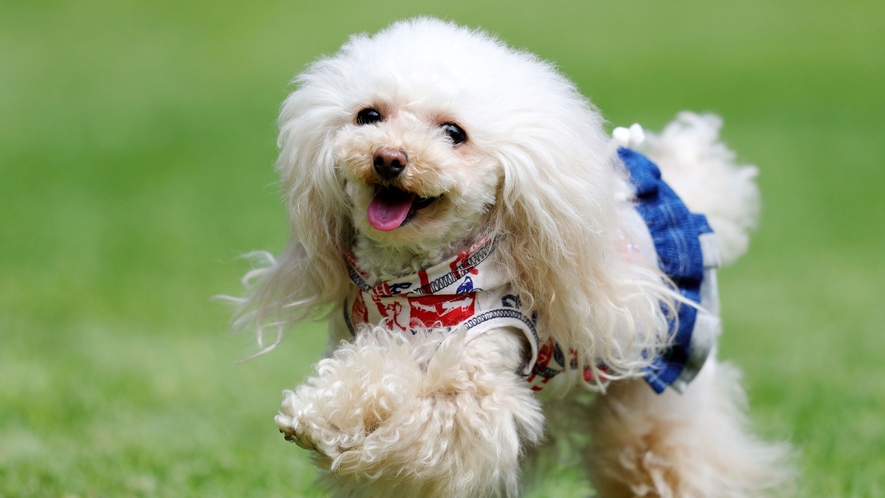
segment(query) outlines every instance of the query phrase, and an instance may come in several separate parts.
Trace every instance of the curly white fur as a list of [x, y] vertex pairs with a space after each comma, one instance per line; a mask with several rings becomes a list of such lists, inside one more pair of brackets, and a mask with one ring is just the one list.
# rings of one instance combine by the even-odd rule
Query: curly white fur
[[516, 372], [520, 366], [522, 345], [518, 337], [509, 333], [487, 334], [465, 344], [463, 336], [428, 333], [412, 340], [381, 327], [361, 332], [352, 343], [345, 343], [317, 365], [317, 374], [293, 391], [286, 391], [281, 414], [276, 417], [281, 430], [301, 446], [316, 451], [318, 464], [336, 477], [335, 484], [342, 496], [514, 496], [519, 488], [519, 461], [524, 443], [538, 442], [544, 432], [540, 403], [524, 385], [525, 381]]
[[721, 256], [724, 264], [731, 264], [747, 251], [750, 231], [755, 228], [759, 212], [759, 191], [754, 181], [758, 171], [756, 167], [735, 164], [736, 154], [719, 141], [719, 130], [723, 124], [721, 118], [710, 114], [700, 115], [688, 112], [681, 112], [675, 121], [667, 125], [661, 134], [649, 133], [639, 150], [648, 155], [661, 169], [664, 178], [678, 193], [689, 208], [706, 215], [716, 234]]
[[[356, 35], [335, 55], [316, 62], [297, 78], [298, 89], [285, 101], [280, 118], [278, 168], [293, 238], [280, 258], [246, 276], [260, 282], [241, 304], [238, 325], [256, 324], [262, 353], [279, 343], [283, 327], [314, 314], [330, 316], [331, 351], [308, 382], [287, 393], [277, 423], [288, 438], [311, 450], [340, 496], [516, 496], [519, 491], [519, 457], [542, 437], [544, 422], [539, 402], [516, 372], [526, 359], [522, 337], [510, 328], [495, 329], [467, 342], [463, 333], [446, 335], [434, 330], [408, 339], [379, 327], [351, 336], [340, 314], [351, 285], [343, 253], [350, 251], [372, 282], [408, 274], [448, 259], [486, 235], [498, 243], [495, 259], [514, 289], [539, 315], [539, 325], [564, 347], [575, 349], [592, 370], [602, 361], [619, 380], [595, 411], [594, 442], [587, 447], [588, 472], [607, 496], [758, 496], [779, 482], [778, 474], [761, 471], [779, 455], [745, 433], [730, 389], [691, 388], [685, 397], [669, 393], [658, 399], [650, 389], [631, 388], [651, 360], [670, 343], [667, 321], [681, 299], [660, 270], [647, 232], [632, 207], [631, 189], [596, 109], [553, 66], [528, 53], [513, 50], [488, 35], [429, 18], [400, 22], [373, 36]], [[659, 136], [650, 135], [647, 150], [691, 207], [711, 212], [711, 222], [723, 232], [730, 260], [742, 254], [756, 214], [755, 170], [733, 166], [733, 154], [717, 142], [719, 119], [685, 114]], [[390, 186], [431, 201], [392, 232], [376, 228], [367, 215], [378, 189]], [[383, 148], [400, 151], [409, 162], [394, 180], [379, 178], [372, 154]], [[679, 430], [663, 430], [669, 421], [651, 416], [662, 402], [682, 419]], [[447, 123], [457, 123], [468, 135], [465, 144], [455, 144], [443, 131]], [[356, 116], [364, 109], [375, 110], [383, 118], [366, 126]], [[666, 452], [642, 444], [651, 433], [661, 434]], [[625, 238], [640, 247], [639, 253], [620, 250]], [[710, 455], [720, 447], [730, 449], [713, 465]], [[265, 346], [265, 330], [275, 330], [273, 343]], [[637, 467], [636, 458], [661, 463]]]
[[745, 415], [745, 396], [739, 385], [739, 372], [729, 364], [717, 364], [712, 357], [682, 395], [669, 391], [655, 396], [642, 381], [625, 381], [614, 385], [595, 405], [586, 419], [592, 442], [583, 450], [600, 496], [609, 497], [651, 496], [692, 498], [719, 497], [735, 498], [787, 491], [782, 485], [790, 476], [779, 464], [788, 454], [787, 445], [771, 445], [749, 435]]

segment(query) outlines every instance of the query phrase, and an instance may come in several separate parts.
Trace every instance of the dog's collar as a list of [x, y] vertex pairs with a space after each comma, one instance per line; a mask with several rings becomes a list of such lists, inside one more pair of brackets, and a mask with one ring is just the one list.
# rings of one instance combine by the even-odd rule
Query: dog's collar
[[368, 281], [370, 277], [368, 273], [360, 269], [353, 255], [345, 251], [345, 257], [349, 265], [349, 275], [352, 282], [362, 291], [380, 297], [402, 295], [415, 296], [453, 294], [465, 295], [474, 292], [474, 288], [493, 288], [505, 284], [502, 274], [492, 267], [490, 257], [495, 249], [494, 241], [488, 237], [484, 237], [464, 251], [449, 259], [419, 272], [372, 285]]

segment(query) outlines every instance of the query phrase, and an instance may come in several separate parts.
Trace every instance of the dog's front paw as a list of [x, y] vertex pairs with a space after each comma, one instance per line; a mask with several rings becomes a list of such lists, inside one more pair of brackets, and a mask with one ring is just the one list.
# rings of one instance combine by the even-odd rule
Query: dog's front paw
[[518, 492], [519, 458], [523, 443], [538, 441], [544, 424], [539, 405], [525, 382], [515, 372], [522, 360], [520, 338], [508, 332], [487, 333], [467, 343], [462, 335], [430, 335], [409, 339], [378, 329], [361, 333], [354, 342], [342, 345], [331, 357], [317, 364], [317, 373], [294, 391], [286, 391], [282, 408], [275, 420], [287, 439], [315, 452], [315, 462], [328, 471], [331, 483], [345, 495], [376, 496], [437, 496], [515, 496]]
[[294, 390], [284, 390], [282, 405], [275, 421], [287, 440], [314, 452], [316, 461], [322, 466], [331, 470], [361, 467], [361, 462], [373, 459], [373, 451], [385, 451], [372, 441], [366, 442], [379, 428], [385, 427], [391, 418], [402, 414], [403, 410], [419, 396], [420, 363], [410, 358], [414, 352], [406, 339], [390, 337], [385, 333], [379, 337], [365, 336], [336, 350], [332, 357], [318, 362], [315, 375]]
[[334, 371], [332, 360], [323, 360], [320, 364], [319, 375], [309, 379], [308, 383], [300, 386], [295, 390], [284, 390], [280, 411], [274, 419], [285, 439], [315, 453], [316, 462], [327, 467], [344, 452], [358, 446], [367, 433], [364, 418], [360, 417], [361, 409], [353, 403], [349, 395], [341, 389], [341, 382], [329, 374]]
[[309, 404], [306, 408], [299, 398], [295, 391], [289, 390], [283, 391], [284, 400], [283, 400], [280, 413], [275, 417], [275, 421], [281, 433], [283, 433], [286, 440], [290, 441], [307, 450], [316, 450], [316, 439], [313, 432], [308, 432], [308, 418]]

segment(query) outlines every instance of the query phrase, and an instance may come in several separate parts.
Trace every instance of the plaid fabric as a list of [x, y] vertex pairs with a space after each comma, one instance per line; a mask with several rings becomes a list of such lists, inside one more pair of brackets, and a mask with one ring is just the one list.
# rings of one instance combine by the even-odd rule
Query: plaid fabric
[[[646, 222], [659, 258], [659, 266], [677, 287], [681, 295], [698, 306], [681, 305], [678, 309], [678, 324], [671, 320], [670, 325], [674, 343], [665, 353], [655, 359], [647, 371], [646, 380], [656, 392], [662, 393], [668, 385], [681, 390], [698, 372], [718, 335], [718, 320], [704, 305], [709, 304], [702, 297], [702, 285], [706, 278], [710, 284], [715, 285], [715, 268], [718, 264], [718, 256], [714, 254], [704, 256], [706, 252], [715, 252], [715, 244], [710, 227], [705, 216], [690, 212], [675, 192], [662, 180], [659, 168], [646, 157], [630, 149], [620, 147], [617, 154], [630, 173], [630, 180], [636, 190], [636, 210]], [[715, 299], [715, 289], [711, 289], [710, 296], [709, 300]], [[699, 351], [692, 351], [696, 341]], [[699, 313], [703, 313], [703, 320], [699, 320]], [[708, 243], [702, 242], [705, 235]], [[717, 304], [710, 302], [712, 308]]]

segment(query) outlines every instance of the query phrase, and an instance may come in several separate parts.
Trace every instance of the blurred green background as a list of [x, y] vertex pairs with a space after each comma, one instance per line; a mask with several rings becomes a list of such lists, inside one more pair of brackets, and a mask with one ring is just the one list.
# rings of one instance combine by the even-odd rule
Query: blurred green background
[[[0, 0], [0, 496], [314, 496], [314, 472], [303, 450], [283, 441], [272, 422], [283, 389], [300, 382], [324, 346], [323, 325], [302, 326], [276, 352], [242, 365], [233, 362], [256, 350], [251, 338], [227, 333], [228, 307], [209, 299], [217, 293], [237, 294], [247, 264], [236, 257], [253, 249], [281, 250], [287, 228], [273, 176], [275, 114], [293, 75], [319, 55], [333, 52], [352, 32], [375, 31], [396, 19], [429, 13], [489, 30], [556, 63], [597, 103], [614, 126], [638, 122], [657, 130], [680, 110], [713, 111], [725, 117], [724, 137], [744, 161], [760, 165], [764, 207], [762, 223], [748, 257], [720, 273], [726, 330], [720, 355], [743, 367], [756, 428], [766, 438], [792, 441], [801, 473], [800, 497], [869, 497], [885, 495], [885, 194], [885, 3], [880, 1], [606, 2], [328, 2], [324, 4], [260, 0], [238, 4], [212, 1]], [[587, 485], [565, 470], [531, 496], [587, 496]]]

